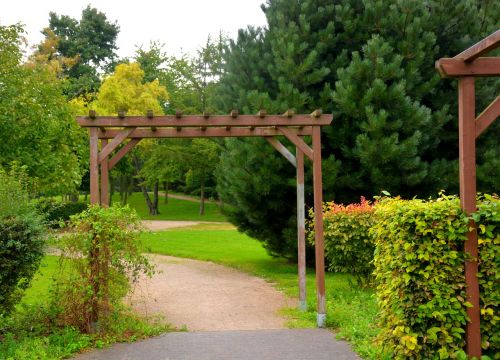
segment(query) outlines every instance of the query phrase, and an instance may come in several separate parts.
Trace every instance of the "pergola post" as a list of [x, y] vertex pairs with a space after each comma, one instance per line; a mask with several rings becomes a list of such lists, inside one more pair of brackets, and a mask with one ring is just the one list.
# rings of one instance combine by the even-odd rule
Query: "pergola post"
[[305, 232], [305, 216], [304, 181], [304, 153], [296, 146], [296, 179], [297, 183], [296, 187], [297, 195], [297, 227], [298, 249], [298, 272], [299, 294], [299, 310], [303, 311], [307, 311], [306, 286], [306, 255]]
[[314, 216], [315, 238], [315, 251], [316, 273], [317, 303], [317, 327], [325, 327], [326, 319], [325, 281], [324, 249], [323, 226], [323, 216], [322, 212], [323, 208], [322, 197], [322, 174], [321, 151], [321, 130], [319, 126], [313, 126], [312, 134], [313, 156], [313, 174], [314, 196]]
[[89, 168], [90, 176], [90, 204], [99, 204], [100, 200], [99, 185], [99, 168], [98, 157], [99, 153], [98, 144], [98, 133], [99, 129], [95, 127], [89, 127], [89, 133], [90, 161]]
[[[101, 206], [105, 207], [109, 207], [109, 156], [106, 156], [101, 162]], [[103, 150], [108, 143], [108, 139], [101, 139], [101, 148]]]
[[[463, 77], [458, 80], [459, 114], [459, 166], [460, 188], [460, 197], [461, 207], [468, 216], [476, 211], [476, 148], [475, 141], [476, 137], [475, 110], [475, 81], [474, 77]], [[467, 314], [470, 319], [466, 327], [466, 343], [468, 355], [480, 357], [481, 353], [480, 312], [480, 307], [478, 273], [478, 242], [477, 233], [474, 221], [471, 220], [464, 249], [469, 259], [466, 259], [465, 266], [465, 276], [467, 301], [471, 303], [472, 307], [467, 307]]]

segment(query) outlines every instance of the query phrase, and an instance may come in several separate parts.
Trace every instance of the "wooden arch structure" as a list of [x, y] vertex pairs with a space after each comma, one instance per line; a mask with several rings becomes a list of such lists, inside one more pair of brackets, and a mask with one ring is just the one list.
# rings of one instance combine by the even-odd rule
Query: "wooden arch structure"
[[[304, 157], [308, 158], [313, 164], [315, 248], [317, 304], [317, 327], [324, 327], [326, 318], [324, 249], [322, 205], [321, 126], [329, 125], [332, 120], [332, 115], [323, 115], [318, 109], [309, 115], [295, 115], [290, 109], [282, 115], [267, 115], [263, 109], [255, 115], [240, 115], [234, 110], [228, 115], [211, 115], [207, 113], [200, 115], [183, 115], [179, 111], [174, 115], [156, 116], [150, 111], [144, 116], [127, 116], [121, 111], [117, 117], [97, 116], [94, 111], [89, 111], [89, 116], [77, 118], [78, 124], [89, 129], [90, 141], [90, 203], [107, 206], [109, 199], [109, 172], [142, 138], [185, 138], [208, 137], [263, 137], [292, 164], [296, 167], [297, 181], [297, 209], [299, 304], [299, 309], [306, 310], [306, 280], [305, 235], [304, 172]], [[278, 140], [277, 136], [285, 136], [296, 148], [295, 156]], [[312, 136], [312, 148], [304, 141], [303, 136]]]
[[[480, 114], [476, 117], [475, 100], [475, 77], [486, 76], [500, 76], [500, 57], [484, 57], [482, 56], [500, 46], [500, 29], [489, 36], [452, 58], [441, 58], [436, 63], [436, 68], [442, 77], [458, 77], [458, 90], [459, 110], [458, 114], [459, 130], [459, 158], [460, 200], [462, 208], [468, 215], [476, 211], [476, 140], [500, 115], [500, 95]], [[466, 328], [466, 349], [469, 356], [481, 357], [480, 308], [480, 298], [478, 278], [478, 241], [475, 223], [471, 221], [470, 231], [468, 232], [464, 252], [471, 254], [471, 260], [465, 262], [465, 274], [467, 299], [473, 306], [467, 309], [467, 314], [470, 319]]]

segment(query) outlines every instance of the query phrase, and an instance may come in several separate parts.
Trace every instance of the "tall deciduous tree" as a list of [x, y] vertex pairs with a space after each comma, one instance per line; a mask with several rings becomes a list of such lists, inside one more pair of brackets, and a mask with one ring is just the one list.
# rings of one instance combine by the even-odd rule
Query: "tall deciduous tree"
[[100, 85], [100, 79], [99, 74], [111, 67], [116, 59], [116, 40], [120, 27], [115, 23], [108, 21], [106, 15], [89, 5], [82, 12], [81, 20], [77, 20], [65, 15], [61, 15], [51, 12], [49, 16], [49, 27], [42, 31], [47, 40], [55, 37], [57, 38], [56, 47], [59, 56], [77, 60], [70, 66], [65, 66], [64, 73], [70, 80], [67, 84], [65, 91], [69, 98], [83, 97], [88, 101], [92, 100]]
[[22, 63], [21, 36], [23, 29], [19, 26], [0, 26], [0, 167], [9, 167], [13, 160], [26, 168], [29, 176], [38, 179], [40, 191], [49, 194], [71, 193], [77, 189], [81, 180], [86, 156], [85, 145], [85, 136], [74, 120], [74, 115], [62, 92], [62, 85], [54, 72], [45, 65], [32, 63], [28, 65]]

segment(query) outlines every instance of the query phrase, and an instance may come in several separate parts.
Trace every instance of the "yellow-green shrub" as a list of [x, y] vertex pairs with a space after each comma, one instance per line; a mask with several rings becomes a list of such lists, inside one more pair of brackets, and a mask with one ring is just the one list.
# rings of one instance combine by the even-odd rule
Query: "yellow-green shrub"
[[[463, 248], [470, 219], [461, 211], [458, 198], [449, 196], [442, 196], [435, 200], [404, 200], [397, 198], [382, 199], [375, 208], [377, 222], [369, 232], [374, 236], [376, 247], [374, 261], [377, 293], [380, 309], [380, 325], [382, 329], [378, 340], [393, 352], [395, 358], [415, 359], [452, 358], [463, 349], [465, 324], [467, 320], [466, 309], [469, 305], [465, 299], [464, 257]], [[498, 308], [499, 296], [495, 288], [499, 281], [498, 271], [500, 236], [500, 200], [486, 195], [478, 204], [479, 211], [474, 215], [479, 230], [480, 256], [481, 325], [483, 347], [489, 355], [499, 350], [498, 338], [499, 328]]]

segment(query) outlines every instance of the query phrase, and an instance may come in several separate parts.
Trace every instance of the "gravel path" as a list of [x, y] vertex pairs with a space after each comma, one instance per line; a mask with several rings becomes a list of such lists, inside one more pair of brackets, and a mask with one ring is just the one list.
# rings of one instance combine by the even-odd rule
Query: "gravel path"
[[290, 300], [264, 280], [230, 268], [208, 262], [157, 255], [151, 255], [161, 272], [157, 274], [151, 279], [143, 278], [136, 287], [134, 293], [128, 301], [138, 312], [149, 315], [156, 314], [163, 314], [168, 322], [178, 327], [186, 326], [190, 331], [211, 330], [233, 330], [280, 329], [285, 327], [285, 321], [278, 313], [279, 309], [294, 304]]

